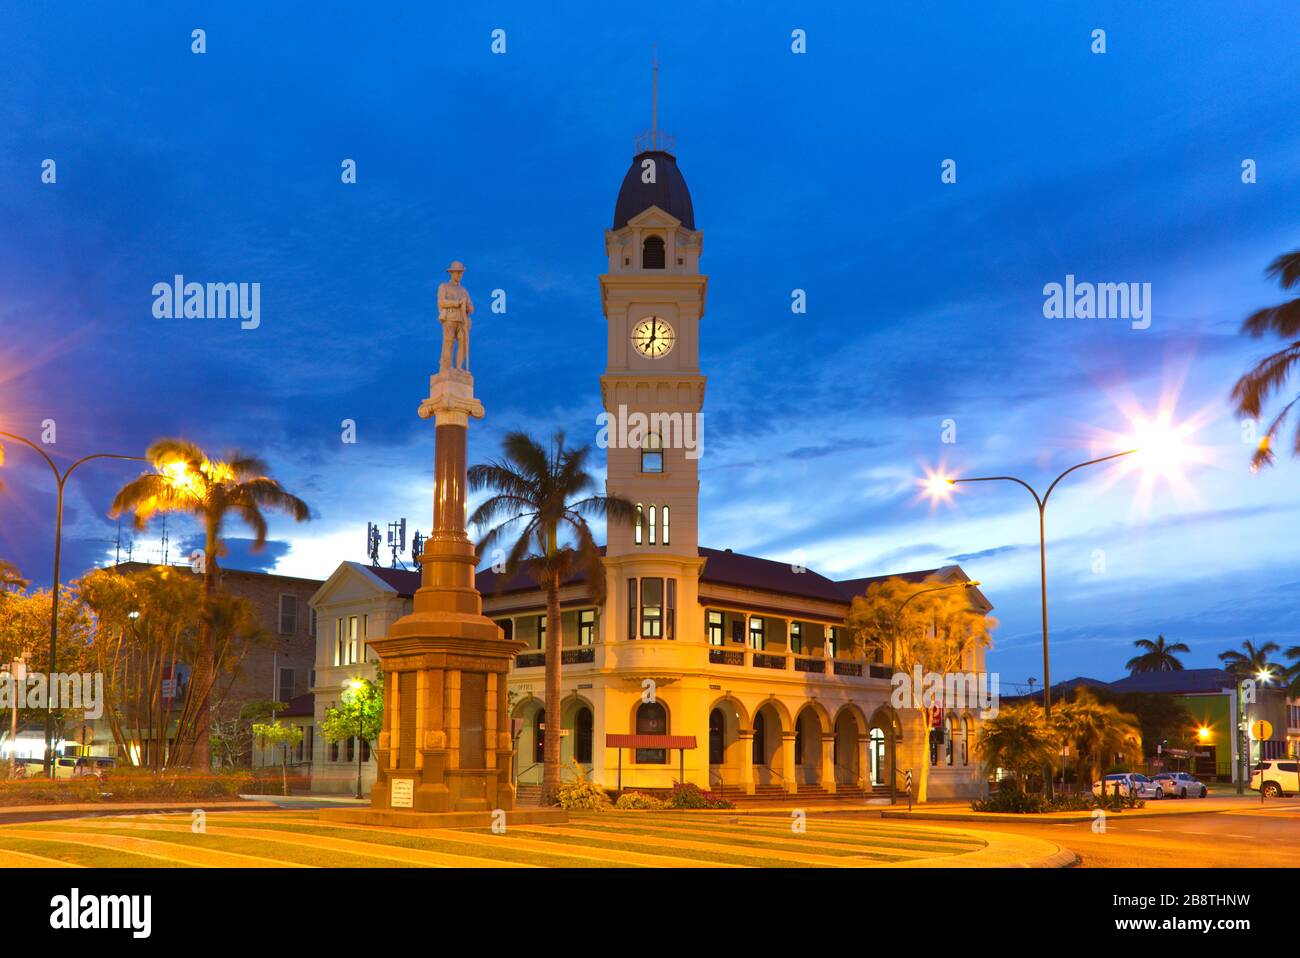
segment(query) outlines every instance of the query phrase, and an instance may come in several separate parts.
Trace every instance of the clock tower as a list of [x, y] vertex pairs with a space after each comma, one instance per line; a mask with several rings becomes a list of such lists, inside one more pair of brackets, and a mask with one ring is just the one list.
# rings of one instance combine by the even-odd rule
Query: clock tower
[[[636, 527], [610, 525], [606, 561], [614, 640], [698, 637], [696, 580], [702, 564], [698, 551], [698, 467], [705, 440], [702, 411], [706, 382], [699, 365], [699, 325], [705, 309], [707, 277], [699, 272], [703, 233], [696, 229], [691, 197], [666, 135], [651, 130], [634, 157], [618, 194], [612, 226], [604, 236], [609, 270], [600, 277], [602, 308], [607, 321], [607, 366], [600, 383], [607, 424], [607, 491], [637, 503], [641, 518]], [[646, 604], [659, 602], [662, 587], [661, 626], [645, 616]], [[636, 599], [639, 579], [650, 579]], [[690, 610], [689, 616], [676, 615], [677, 609]], [[679, 634], [687, 626], [693, 636]]]

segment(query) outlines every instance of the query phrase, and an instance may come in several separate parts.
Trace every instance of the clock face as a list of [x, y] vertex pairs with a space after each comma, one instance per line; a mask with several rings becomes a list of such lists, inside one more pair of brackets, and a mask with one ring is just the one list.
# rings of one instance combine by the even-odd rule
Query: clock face
[[652, 316], [642, 321], [635, 326], [632, 333], [632, 342], [639, 352], [649, 358], [659, 358], [671, 351], [675, 343], [675, 333], [671, 325], [664, 319]]

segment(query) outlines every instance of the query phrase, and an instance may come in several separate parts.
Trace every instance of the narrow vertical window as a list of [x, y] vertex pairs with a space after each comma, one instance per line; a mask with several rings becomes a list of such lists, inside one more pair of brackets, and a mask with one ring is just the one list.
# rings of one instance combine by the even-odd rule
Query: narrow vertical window
[[341, 617], [336, 620], [336, 635], [333, 659], [333, 666], [339, 666], [345, 664], [343, 657], [344, 653], [344, 619]]
[[665, 244], [663, 238], [656, 236], [649, 236], [643, 241], [642, 258], [642, 269], [664, 269], [666, 260]]
[[663, 637], [663, 614], [664, 578], [642, 578], [641, 583], [641, 627], [640, 634], [642, 639], [658, 639]]
[[594, 644], [596, 609], [584, 609], [579, 612], [578, 641], [578, 646], [589, 646]]
[[722, 646], [724, 642], [724, 623], [722, 611], [708, 610], [706, 614], [706, 632], [709, 646]]
[[793, 654], [801, 654], [803, 650], [802, 641], [802, 623], [797, 621], [790, 622], [790, 649]]
[[538, 650], [544, 650], [545, 646], [547, 630], [547, 619], [546, 615], [538, 615], [537, 620]]
[[676, 580], [671, 578], [666, 580], [665, 627], [665, 637], [670, 640], [675, 639], [675, 614]]
[[670, 508], [666, 504], [662, 508], [662, 544], [666, 546], [670, 544], [669, 531]]
[[634, 533], [634, 544], [640, 546], [643, 542], [643, 535], [644, 517], [642, 504], [638, 503], [636, 506], [636, 519]]
[[627, 638], [634, 641], [637, 637], [637, 625], [639, 613], [638, 604], [638, 584], [637, 579], [631, 577], [628, 581]]
[[751, 616], [749, 619], [749, 626], [750, 646], [753, 650], [762, 651], [765, 649], [765, 634], [764, 621], [761, 617]]
[[836, 658], [838, 653], [839, 631], [839, 627], [830, 627], [827, 633], [827, 652], [830, 658]]
[[649, 544], [656, 545], [657, 527], [657, 513], [656, 506], [650, 505], [648, 512]]

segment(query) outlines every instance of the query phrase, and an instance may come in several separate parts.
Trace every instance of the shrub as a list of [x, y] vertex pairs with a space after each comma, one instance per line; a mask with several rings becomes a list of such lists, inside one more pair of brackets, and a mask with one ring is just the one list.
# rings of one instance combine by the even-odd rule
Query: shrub
[[1083, 811], [1099, 808], [1118, 810], [1125, 808], [1142, 808], [1145, 802], [1135, 798], [1121, 798], [1117, 800], [1109, 796], [1103, 800], [1087, 794], [1057, 796], [1050, 800], [1038, 793], [1023, 793], [1008, 788], [991, 793], [988, 799], [971, 801], [971, 809], [978, 812], [1028, 814], [1063, 811]]
[[623, 792], [615, 804], [616, 809], [632, 809], [659, 810], [669, 807], [663, 800], [653, 796], [636, 792]]
[[0, 782], [0, 806], [113, 802], [178, 802], [209, 799], [235, 799], [242, 792], [251, 791], [252, 777], [248, 771], [226, 771], [203, 774], [184, 769], [159, 772], [128, 767], [112, 768], [101, 777], [92, 775], [52, 780], [39, 776]]
[[566, 809], [585, 810], [599, 810], [611, 807], [610, 798], [602, 787], [588, 780], [581, 767], [575, 763], [570, 763], [568, 767], [574, 771], [574, 778], [560, 783], [556, 792], [556, 798], [560, 806]]
[[732, 803], [692, 783], [674, 782], [672, 790], [667, 800], [668, 807], [680, 809], [703, 809], [707, 808], [722, 809], [734, 808]]

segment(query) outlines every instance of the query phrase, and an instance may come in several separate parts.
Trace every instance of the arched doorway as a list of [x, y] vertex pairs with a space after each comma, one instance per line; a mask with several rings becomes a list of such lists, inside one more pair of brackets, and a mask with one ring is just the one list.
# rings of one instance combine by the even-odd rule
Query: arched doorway
[[739, 785], [742, 780], [742, 769], [745, 757], [742, 749], [751, 747], [747, 741], [742, 744], [741, 729], [749, 727], [748, 713], [737, 699], [727, 697], [714, 701], [709, 712], [709, 723], [708, 754], [710, 782], [714, 787], [726, 784]]
[[783, 784], [783, 735], [784, 731], [781, 714], [769, 703], [764, 705], [755, 713], [752, 758], [755, 783], [760, 785]]
[[721, 709], [715, 708], [710, 712], [709, 725], [709, 765], [721, 765], [724, 760], [725, 726], [725, 719]]
[[835, 771], [836, 784], [857, 785], [861, 779], [860, 757], [863, 729], [857, 716], [850, 707], [846, 707], [838, 714], [834, 727], [834, 745], [833, 756]]
[[873, 786], [887, 784], [885, 776], [887, 768], [886, 737], [885, 731], [878, 727], [872, 727], [869, 732], [870, 781]]
[[795, 720], [795, 754], [794, 759], [796, 782], [800, 784], [815, 785], [821, 783], [822, 775], [823, 750], [825, 738], [822, 717], [814, 706], [806, 706], [799, 713]]
[[516, 741], [515, 771], [516, 781], [526, 784], [539, 784], [542, 780], [542, 765], [544, 758], [544, 737], [545, 713], [540, 699], [530, 698], [518, 704], [514, 710], [513, 717], [521, 720], [521, 729]]

